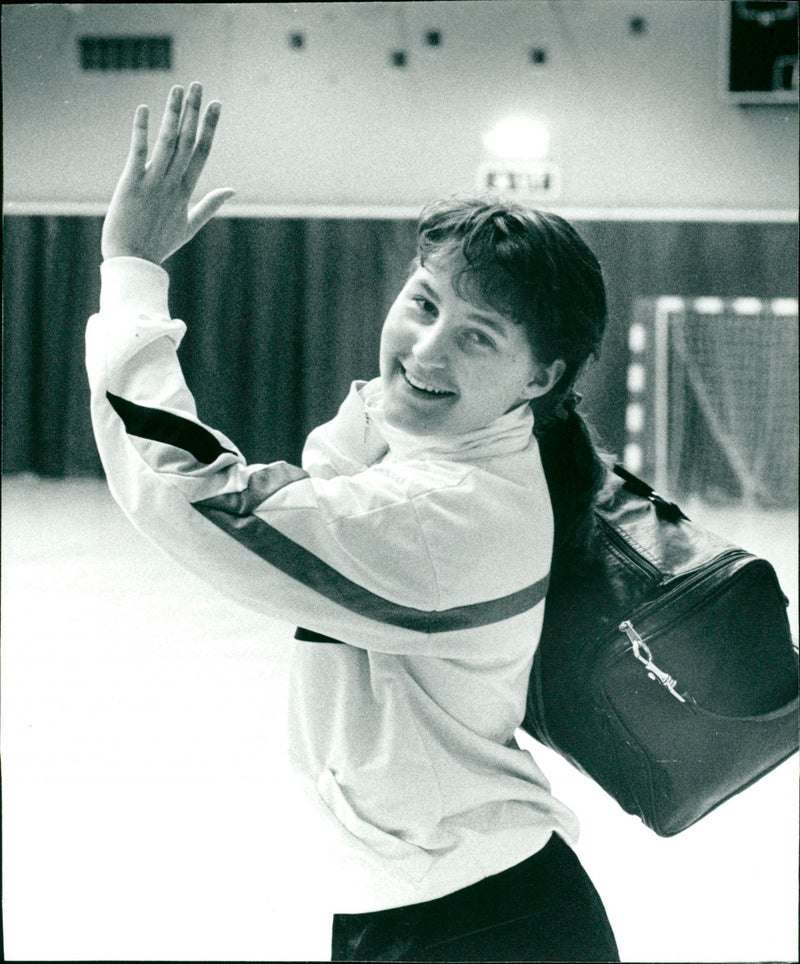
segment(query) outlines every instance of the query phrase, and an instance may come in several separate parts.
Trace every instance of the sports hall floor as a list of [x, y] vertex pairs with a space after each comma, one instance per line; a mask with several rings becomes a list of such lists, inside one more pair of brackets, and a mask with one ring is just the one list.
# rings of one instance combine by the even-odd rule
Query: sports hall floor
[[[5, 952], [8, 960], [321, 960], [328, 955], [329, 916], [335, 909], [335, 869], [323, 869], [324, 846], [294, 792], [285, 759], [286, 677], [293, 627], [242, 611], [152, 548], [125, 521], [99, 480], [52, 481], [19, 475], [3, 481], [2, 698]], [[578, 852], [604, 897], [625, 961], [797, 961], [797, 757], [678, 837], [661, 840], [553, 753], [527, 740], [558, 795], [577, 811], [584, 829]], [[689, 506], [689, 515], [773, 561], [790, 598], [793, 629], [797, 633], [797, 513], [754, 514]]]

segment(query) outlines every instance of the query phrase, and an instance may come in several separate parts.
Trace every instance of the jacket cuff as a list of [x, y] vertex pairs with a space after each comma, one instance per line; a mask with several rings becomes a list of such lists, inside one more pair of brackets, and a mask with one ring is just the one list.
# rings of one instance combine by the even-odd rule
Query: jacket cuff
[[101, 279], [100, 308], [101, 312], [114, 312], [127, 309], [149, 316], [169, 316], [168, 297], [169, 277], [166, 271], [155, 263], [134, 257], [115, 257], [101, 263]]

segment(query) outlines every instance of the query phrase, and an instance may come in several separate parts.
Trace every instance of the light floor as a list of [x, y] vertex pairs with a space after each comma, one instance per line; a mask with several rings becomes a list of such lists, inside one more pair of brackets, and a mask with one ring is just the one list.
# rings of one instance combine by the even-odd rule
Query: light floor
[[[99, 481], [51, 481], [15, 476], [5, 480], [3, 496], [3, 908], [8, 960], [322, 960], [328, 957], [329, 917], [335, 908], [336, 876], [318, 869], [324, 844], [294, 793], [285, 758], [286, 676], [293, 627], [244, 612], [170, 562], [129, 527]], [[667, 841], [656, 836], [557, 756], [527, 740], [559, 796], [578, 813], [584, 829], [578, 852], [606, 902], [624, 961], [797, 961], [797, 757], [687, 831]], [[797, 632], [797, 514], [753, 515], [694, 507], [690, 515], [773, 561], [792, 600], [791, 616]]]

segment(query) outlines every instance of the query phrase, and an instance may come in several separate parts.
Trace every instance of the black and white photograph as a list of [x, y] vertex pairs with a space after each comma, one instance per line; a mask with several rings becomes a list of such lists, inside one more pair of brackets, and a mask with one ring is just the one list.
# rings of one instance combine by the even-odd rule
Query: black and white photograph
[[714, 0], [337, 0], [333, 2], [12, 4], [2, 5], [3, 375], [0, 749], [2, 756], [2, 959], [10, 961], [177, 961], [635, 962], [791, 964], [798, 961], [798, 636], [798, 2]]

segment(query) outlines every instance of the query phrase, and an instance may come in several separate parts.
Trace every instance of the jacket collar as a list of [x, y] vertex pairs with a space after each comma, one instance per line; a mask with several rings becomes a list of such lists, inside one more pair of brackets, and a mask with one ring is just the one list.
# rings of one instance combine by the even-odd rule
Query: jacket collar
[[414, 459], [442, 459], [454, 461], [470, 461], [512, 454], [523, 450], [532, 444], [533, 415], [528, 404], [523, 404], [501, 416], [485, 427], [462, 435], [416, 435], [397, 428], [388, 423], [383, 415], [381, 379], [358, 384], [358, 394], [362, 402], [365, 421], [368, 432], [377, 431], [388, 446], [387, 461]]

